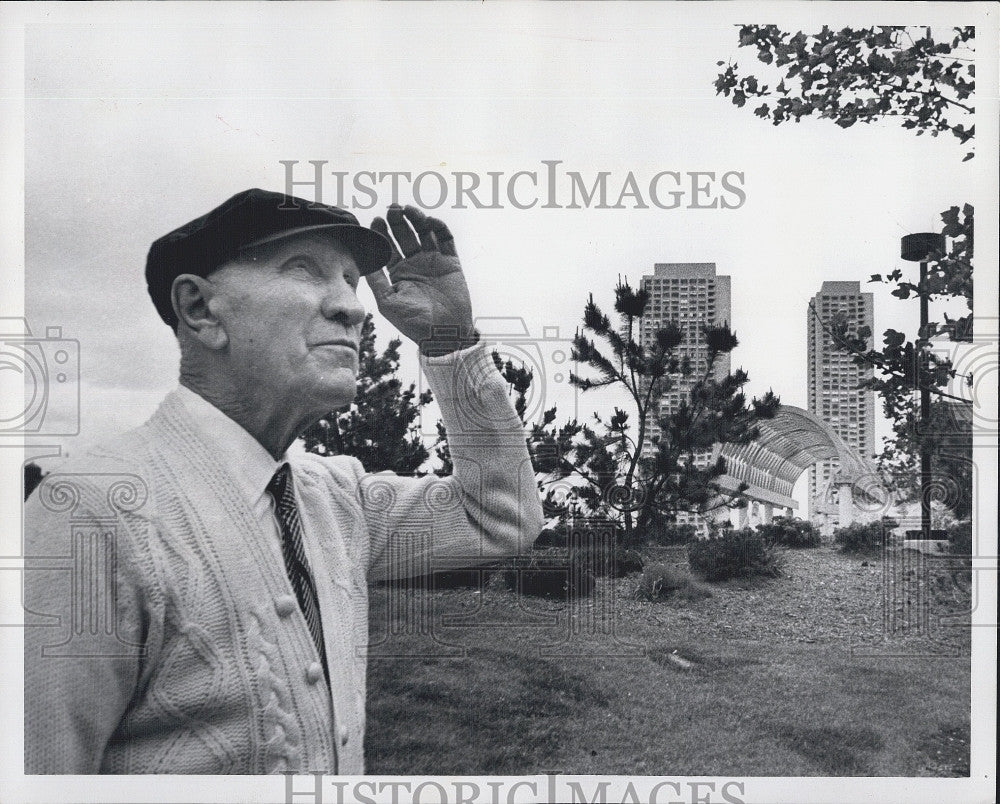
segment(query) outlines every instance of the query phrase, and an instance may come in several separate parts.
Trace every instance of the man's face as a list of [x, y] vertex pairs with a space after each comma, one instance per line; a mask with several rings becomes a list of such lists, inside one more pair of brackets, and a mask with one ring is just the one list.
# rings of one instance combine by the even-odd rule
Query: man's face
[[248, 256], [220, 268], [208, 277], [217, 290], [210, 304], [228, 334], [228, 355], [241, 382], [274, 402], [292, 404], [305, 413], [317, 416], [350, 402], [355, 396], [359, 362], [358, 348], [365, 311], [357, 297], [359, 270], [349, 251], [328, 234], [314, 232], [291, 236], [260, 248]]

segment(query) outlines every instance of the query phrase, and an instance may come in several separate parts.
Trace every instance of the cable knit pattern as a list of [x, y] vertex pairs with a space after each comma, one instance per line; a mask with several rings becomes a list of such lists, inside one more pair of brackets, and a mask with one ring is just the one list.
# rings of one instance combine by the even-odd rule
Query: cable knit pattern
[[306, 455], [290, 459], [304, 532], [304, 547], [315, 577], [331, 681], [326, 686], [315, 643], [297, 606], [274, 535], [266, 533], [176, 394], [169, 395], [144, 427], [71, 460], [47, 478], [26, 505], [25, 640], [25, 767], [27, 773], [198, 773], [363, 772], [368, 580], [403, 576], [528, 549], [541, 527], [541, 510], [521, 427], [508, 399], [506, 385], [481, 345], [443, 357], [420, 359], [448, 429], [455, 474], [449, 478], [367, 474], [356, 458]]
[[277, 656], [278, 646], [264, 637], [265, 617], [254, 611], [251, 621], [248, 643], [251, 652], [259, 657], [256, 672], [261, 685], [262, 698], [264, 702], [263, 717], [266, 740], [263, 760], [266, 773], [281, 773], [299, 766], [301, 759], [301, 751], [299, 743], [299, 730], [289, 710], [291, 696], [289, 685], [272, 669], [281, 664]]

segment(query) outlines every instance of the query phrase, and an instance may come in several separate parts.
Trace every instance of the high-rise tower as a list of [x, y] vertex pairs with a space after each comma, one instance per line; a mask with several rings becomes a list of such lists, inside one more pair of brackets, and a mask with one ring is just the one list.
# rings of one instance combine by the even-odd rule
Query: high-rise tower
[[[707, 367], [708, 351], [704, 341], [702, 327], [729, 324], [731, 317], [731, 282], [729, 276], [717, 275], [715, 263], [655, 263], [653, 274], [643, 276], [641, 286], [649, 292], [650, 298], [646, 314], [641, 320], [636, 340], [643, 345], [650, 343], [656, 330], [673, 321], [684, 333], [684, 341], [678, 349], [678, 356], [688, 358], [694, 371], [690, 378], [678, 378], [675, 386], [662, 395], [659, 404], [659, 415], [675, 409], [688, 395], [692, 387], [703, 375]], [[655, 415], [647, 420], [643, 451], [653, 450], [652, 439], [660, 433]], [[714, 372], [717, 378], [725, 377], [730, 371], [730, 355], [722, 354], [717, 357]], [[679, 514], [678, 523], [702, 524], [695, 515]], [[711, 454], [707, 453], [699, 459], [707, 462]]]
[[[858, 281], [825, 281], [810, 303], [807, 313], [808, 353], [808, 410], [826, 423], [865, 459], [873, 457], [875, 446], [874, 421], [874, 392], [870, 388], [862, 389], [858, 387], [863, 381], [872, 377], [872, 368], [854, 365], [851, 352], [835, 346], [831, 332], [837, 321], [845, 321], [849, 333], [854, 334], [861, 325], [873, 330], [873, 297], [871, 293], [862, 293]], [[824, 505], [823, 496], [838, 467], [836, 460], [820, 461], [809, 470], [809, 503], [810, 519], [817, 520], [825, 511], [832, 516], [837, 508]]]

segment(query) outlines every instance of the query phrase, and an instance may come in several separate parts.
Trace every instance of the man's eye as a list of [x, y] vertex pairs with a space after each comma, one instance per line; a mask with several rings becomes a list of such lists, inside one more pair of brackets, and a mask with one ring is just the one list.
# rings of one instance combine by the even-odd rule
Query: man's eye
[[317, 268], [312, 261], [303, 259], [293, 259], [286, 263], [284, 267], [286, 271], [303, 272], [312, 275], [317, 274]]

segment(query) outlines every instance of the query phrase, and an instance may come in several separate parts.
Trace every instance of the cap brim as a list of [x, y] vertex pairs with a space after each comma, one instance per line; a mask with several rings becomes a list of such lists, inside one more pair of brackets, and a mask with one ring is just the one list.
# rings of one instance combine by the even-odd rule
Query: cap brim
[[271, 243], [308, 232], [328, 231], [337, 240], [349, 248], [362, 276], [379, 270], [388, 263], [394, 247], [388, 239], [376, 232], [363, 226], [351, 224], [318, 224], [285, 230], [247, 244], [241, 248], [251, 248]]

